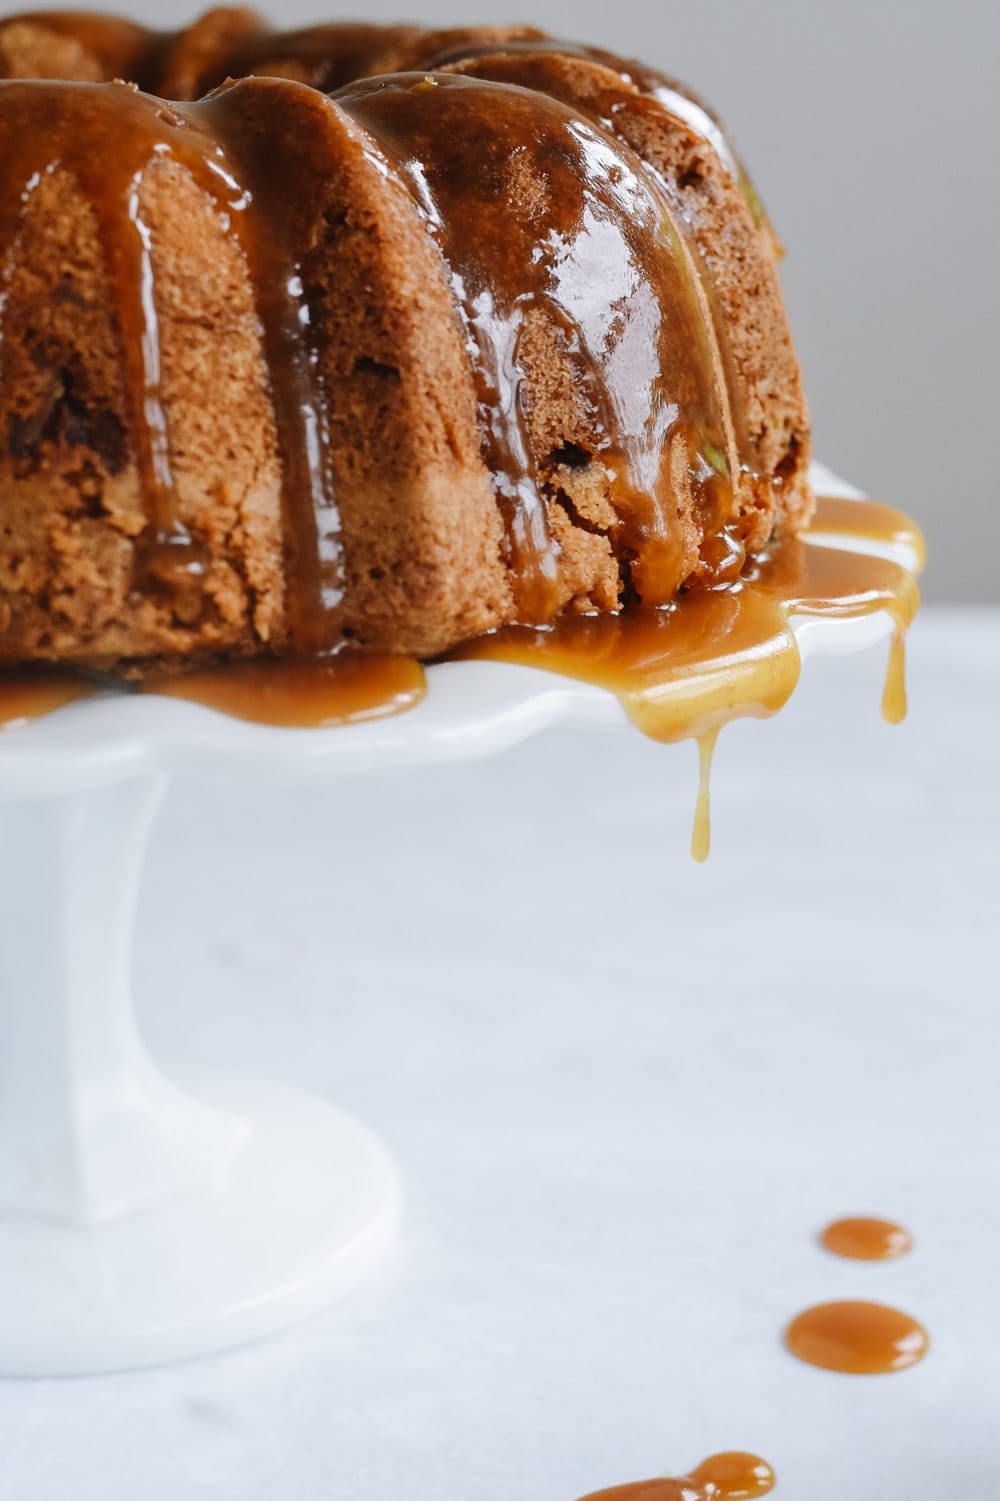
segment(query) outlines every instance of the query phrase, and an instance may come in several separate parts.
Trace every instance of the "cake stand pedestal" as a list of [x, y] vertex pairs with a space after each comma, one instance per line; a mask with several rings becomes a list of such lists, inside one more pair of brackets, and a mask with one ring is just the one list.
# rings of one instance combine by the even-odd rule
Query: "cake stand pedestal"
[[148, 772], [70, 794], [0, 806], [0, 1373], [45, 1374], [98, 1371], [166, 1361], [251, 1339], [324, 1306], [354, 1282], [389, 1244], [398, 1210], [397, 1176], [387, 1153], [363, 1125], [323, 1102], [274, 1085], [225, 1075], [169, 1080], [152, 1064], [137, 1034], [130, 996], [131, 940], [135, 900], [147, 833], [164, 789], [165, 777]]
[[[138, 882], [149, 827], [171, 774], [328, 788], [347, 775], [492, 754], [554, 723], [626, 726], [620, 703], [604, 690], [526, 667], [470, 660], [432, 667], [426, 700], [399, 717], [325, 730], [289, 730], [252, 725], [177, 699], [115, 694], [78, 702], [28, 725], [0, 733], [0, 1375], [50, 1375], [106, 1371], [199, 1355], [255, 1338], [329, 1304], [372, 1266], [391, 1243], [399, 1205], [398, 1177], [389, 1155], [365, 1126], [325, 1102], [271, 1083], [215, 1073], [168, 1079], [149, 1059], [138, 1035], [130, 999], [131, 939]], [[792, 619], [801, 654], [854, 652], [885, 639], [893, 628], [888, 614], [859, 619]], [[816, 476], [825, 493], [858, 494], [825, 472]], [[914, 558], [859, 541], [857, 551], [878, 550], [913, 568]]]

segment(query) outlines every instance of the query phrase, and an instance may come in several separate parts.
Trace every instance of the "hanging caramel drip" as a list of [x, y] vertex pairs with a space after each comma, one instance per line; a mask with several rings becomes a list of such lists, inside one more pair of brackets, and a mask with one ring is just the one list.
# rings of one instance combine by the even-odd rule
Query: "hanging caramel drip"
[[[869, 543], [878, 548], [901, 549], [908, 561], [907, 566], [915, 574], [921, 573], [926, 563], [926, 544], [919, 528], [903, 511], [874, 501], [825, 496], [819, 503], [808, 534], [813, 540], [840, 544], [855, 553]], [[895, 629], [891, 641], [882, 705], [883, 716], [889, 723], [898, 724], [905, 718], [907, 710], [905, 675], [905, 621], [895, 616]]]
[[691, 854], [698, 863], [704, 863], [710, 853], [711, 831], [710, 798], [710, 782], [712, 762], [720, 727], [716, 726], [697, 738], [699, 761], [699, 784], [692, 838]]
[[[793, 615], [855, 620], [885, 610], [892, 618], [900, 641], [916, 610], [920, 598], [914, 576], [901, 565], [881, 558], [821, 545], [807, 537], [787, 540], [751, 566], [735, 586], [692, 593], [667, 610], [629, 610], [617, 616], [563, 615], [548, 628], [507, 627], [458, 647], [452, 657], [508, 661], [540, 667], [601, 686], [617, 694], [631, 720], [646, 734], [662, 742], [703, 736], [734, 717], [771, 715], [785, 703], [799, 679], [800, 658], [790, 620]], [[858, 535], [871, 535], [866, 501], [854, 502]], [[816, 529], [821, 531], [828, 501], [818, 501]], [[896, 655], [891, 670], [902, 665]]]
[[589, 1495], [582, 1501], [744, 1501], [769, 1494], [774, 1488], [776, 1480], [770, 1465], [755, 1455], [739, 1452], [728, 1452], [712, 1456], [685, 1476], [674, 1478], [666, 1477], [614, 1487]]
[[300, 660], [253, 659], [143, 683], [141, 691], [195, 702], [249, 722], [292, 728], [321, 728], [390, 716], [414, 707], [425, 695], [426, 683], [422, 666], [412, 658], [344, 651], [328, 658]]
[[910, 1367], [922, 1360], [930, 1346], [926, 1330], [909, 1315], [884, 1305], [861, 1301], [842, 1301], [816, 1306], [799, 1315], [786, 1330], [786, 1344], [791, 1353], [807, 1363], [832, 1371], [855, 1375], [886, 1374]]
[[849, 1217], [832, 1222], [821, 1234], [821, 1243], [829, 1251], [844, 1258], [868, 1261], [880, 1261], [895, 1260], [912, 1250], [912, 1238], [906, 1229], [890, 1221], [869, 1217]]
[[108, 270], [108, 285], [121, 338], [123, 380], [140, 483], [147, 507], [149, 539], [153, 545], [184, 545], [191, 542], [175, 513], [166, 416], [160, 393], [160, 356], [148, 230], [141, 213], [141, 182], [162, 134], [159, 107], [125, 88], [73, 87], [33, 83], [5, 83], [5, 108], [0, 119], [0, 153], [5, 164], [0, 199], [0, 242], [5, 248], [8, 266], [13, 263], [19, 229], [35, 190], [46, 175], [59, 170], [72, 174], [95, 213]]
[[239, 239], [250, 264], [262, 327], [284, 475], [283, 504], [291, 638], [296, 649], [313, 652], [332, 645], [343, 588], [338, 515], [324, 449], [323, 415], [309, 334], [309, 313], [294, 252], [301, 233], [300, 213], [311, 212], [307, 167], [301, 182], [268, 131], [260, 94], [268, 84], [238, 85], [196, 105], [171, 106], [123, 86], [74, 86], [30, 82], [5, 84], [5, 108], [0, 119], [0, 155], [5, 163], [0, 194], [0, 244], [7, 246], [8, 265], [32, 193], [45, 175], [58, 170], [70, 173], [95, 211], [120, 338], [129, 427], [148, 525], [136, 548], [139, 582], [183, 598], [185, 614], [206, 573], [209, 549], [185, 527], [171, 463], [169, 420], [163, 393], [152, 232], [143, 213], [145, 175], [158, 164], [173, 160], [189, 172]]
[[[409, 189], [443, 255], [474, 358], [484, 455], [506, 523], [510, 565], [522, 620], [546, 622], [561, 602], [559, 551], [549, 523], [549, 505], [561, 501], [539, 463], [532, 440], [524, 370], [527, 344], [540, 326], [567, 353], [590, 427], [589, 445], [575, 445], [570, 461], [599, 463], [616, 517], [609, 531], [617, 556], [631, 559], [630, 584], [646, 604], [668, 602], [685, 576], [685, 525], [712, 533], [728, 520], [732, 510], [731, 431], [714, 338], [691, 263], [667, 200], [631, 153], [558, 101], [510, 87], [446, 75], [423, 79], [405, 76], [356, 84], [336, 95], [336, 102], [356, 119]], [[512, 216], [509, 201], [520, 191], [534, 194], [533, 209]]]
[[907, 715], [907, 701], [905, 681], [905, 643], [903, 630], [897, 627], [890, 642], [887, 670], [882, 700], [882, 715], [889, 724], [900, 724]]
[[315, 184], [322, 169], [304, 140], [293, 153], [276, 149], [276, 127], [266, 82], [227, 88], [188, 108], [217, 142], [214, 168], [228, 184], [240, 187], [241, 197], [232, 221], [249, 262], [263, 334], [283, 470], [284, 539], [292, 645], [301, 654], [319, 652], [332, 646], [345, 590], [340, 519], [329, 462], [326, 414], [311, 327], [311, 314], [298, 256], [310, 242]]
[[81, 674], [60, 668], [29, 667], [4, 670], [0, 675], [0, 730], [12, 729], [43, 717], [66, 705], [94, 695], [99, 691], [98, 684]]

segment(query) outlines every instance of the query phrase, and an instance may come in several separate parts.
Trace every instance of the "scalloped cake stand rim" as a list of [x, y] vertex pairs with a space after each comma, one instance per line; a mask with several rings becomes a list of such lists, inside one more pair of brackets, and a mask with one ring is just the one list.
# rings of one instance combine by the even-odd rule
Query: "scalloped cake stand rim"
[[[291, 729], [251, 724], [197, 704], [164, 697], [111, 694], [71, 704], [31, 724], [0, 735], [0, 800], [58, 795], [144, 774], [177, 772], [253, 783], [322, 782], [341, 774], [411, 764], [486, 757], [560, 722], [615, 726], [629, 723], [619, 701], [607, 690], [534, 668], [495, 662], [469, 661], [435, 664], [428, 669], [428, 693], [418, 706], [400, 715], [325, 729]], [[791, 618], [802, 656], [852, 654], [887, 638], [893, 627], [888, 614], [879, 612], [860, 619]], [[821, 465], [813, 465], [813, 481], [823, 493], [861, 500], [864, 494]], [[916, 562], [906, 549], [843, 537], [838, 544], [890, 557], [911, 568]]]

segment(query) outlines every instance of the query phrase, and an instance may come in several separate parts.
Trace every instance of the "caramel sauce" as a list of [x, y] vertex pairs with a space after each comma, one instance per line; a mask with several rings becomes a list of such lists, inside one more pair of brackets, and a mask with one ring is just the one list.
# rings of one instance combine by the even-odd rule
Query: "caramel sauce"
[[[263, 80], [242, 91], [239, 83], [187, 108], [216, 143], [213, 169], [241, 193], [231, 217], [250, 266], [260, 316], [283, 471], [284, 556], [291, 583], [288, 593], [292, 645], [301, 654], [314, 654], [333, 647], [338, 638], [345, 590], [340, 517], [328, 455], [327, 402], [323, 399], [312, 315], [299, 257], [314, 231], [313, 187], [326, 162], [321, 152], [315, 159], [304, 141], [294, 155], [276, 149], [277, 132]], [[311, 95], [319, 114], [325, 106], [316, 95]]]
[[582, 1501], [744, 1501], [769, 1494], [776, 1484], [774, 1472], [766, 1461], [747, 1453], [729, 1452], [711, 1456], [686, 1476], [674, 1478], [665, 1477], [610, 1488], [588, 1496]]
[[[692, 592], [667, 609], [626, 611], [619, 615], [565, 615], [546, 628], [509, 626], [461, 645], [450, 656], [522, 663], [584, 680], [615, 692], [635, 725], [652, 738], [667, 742], [706, 735], [734, 717], [773, 714], [786, 702], [800, 675], [799, 653], [789, 621], [793, 615], [857, 620], [883, 610], [891, 615], [899, 642], [915, 613], [920, 598], [913, 574], [893, 561], [819, 544], [808, 533], [804, 539], [789, 539], [750, 566], [733, 586]], [[857, 535], [874, 535], [867, 527], [867, 502], [855, 502]], [[890, 686], [903, 665], [900, 651], [890, 659]], [[816, 528], [821, 531], [828, 502], [819, 500]]]
[[251, 659], [143, 683], [141, 691], [195, 702], [252, 723], [293, 728], [321, 728], [390, 716], [414, 707], [427, 692], [423, 667], [412, 658], [344, 650], [331, 658], [308, 660]]
[[[456, 47], [434, 60], [432, 66], [452, 66], [464, 75], [527, 87], [560, 100], [585, 115], [627, 150], [636, 150], [670, 203], [675, 221], [682, 229], [677, 252], [686, 258], [701, 318], [711, 328], [724, 387], [728, 434], [741, 470], [759, 477], [757, 438], [748, 425], [731, 345], [729, 325], [712, 278], [706, 274], [688, 194], [679, 184], [676, 173], [660, 171], [655, 153], [643, 148], [651, 130], [654, 138], [665, 123], [671, 130], [686, 129], [711, 146], [725, 170], [740, 187], [758, 223], [764, 217], [759, 200], [717, 121], [681, 86], [602, 50], [546, 38], [511, 41], [499, 49], [494, 45]], [[610, 70], [609, 77], [588, 77], [585, 86], [565, 66], [565, 59], [576, 57]]]
[[[143, 183], [149, 170], [171, 160], [186, 169], [211, 201], [227, 228], [237, 237], [250, 264], [272, 387], [272, 401], [284, 473], [282, 501], [293, 648], [306, 654], [337, 644], [343, 588], [339, 517], [325, 451], [324, 404], [320, 399], [309, 313], [297, 256], [312, 221], [315, 164], [305, 146], [294, 154], [275, 150], [267, 96], [274, 85], [261, 80], [235, 85], [197, 104], [173, 106], [122, 85], [65, 85], [41, 81], [3, 83], [5, 108], [0, 115], [0, 151], [4, 164], [0, 203], [0, 244], [12, 245], [33, 193], [48, 172], [65, 171], [75, 179], [97, 218], [120, 337], [129, 432], [146, 512], [146, 528], [136, 545], [137, 584], [153, 591], [167, 590], [184, 621], [197, 620], [210, 548], [190, 533], [181, 514], [171, 456], [170, 423], [161, 389], [161, 362], [152, 235], [143, 213]], [[309, 93], [310, 105], [320, 112], [329, 107], [323, 97]]]
[[704, 863], [710, 852], [711, 827], [710, 806], [710, 779], [712, 762], [720, 726], [697, 737], [699, 764], [699, 783], [692, 837], [691, 853], [696, 862]]
[[722, 163], [738, 184], [757, 228], [766, 224], [767, 218], [762, 201], [744, 163], [729, 138], [719, 117], [710, 106], [687, 85], [636, 59], [625, 59], [616, 54], [593, 48], [580, 49], [596, 61], [601, 62], [627, 79], [669, 114], [682, 121], [689, 129], [709, 142]]
[[897, 628], [890, 642], [886, 676], [882, 699], [882, 713], [886, 721], [891, 724], [900, 724], [907, 715], [907, 702], [905, 680], [905, 644], [902, 630]]
[[[691, 851], [699, 862], [707, 856], [710, 836], [708, 781], [712, 752], [719, 727], [736, 717], [773, 715], [787, 701], [799, 678], [801, 661], [790, 618], [794, 615], [858, 620], [884, 609], [894, 622], [882, 708], [886, 720], [895, 724], [906, 714], [904, 637], [920, 598], [914, 575], [896, 562], [819, 543], [810, 532], [804, 539], [789, 539], [750, 566], [734, 586], [692, 592], [666, 610], [629, 610], [618, 616], [564, 614], [546, 628], [511, 626], [461, 645], [449, 656], [509, 662], [538, 667], [595, 684], [616, 694], [634, 725], [655, 740], [671, 742], [692, 736], [699, 741], [700, 786]], [[864, 501], [851, 501], [854, 535], [874, 541], [904, 541], [919, 555], [922, 546], [919, 531], [898, 512]], [[841, 502], [819, 499], [813, 528], [822, 535], [828, 517], [847, 526]]]
[[842, 538], [848, 541], [858, 538], [880, 544], [902, 546], [914, 555], [914, 572], [922, 572], [926, 562], [926, 547], [920, 530], [904, 512], [872, 500], [862, 501], [840, 497], [822, 497], [810, 526], [810, 534], [818, 540]]
[[861, 1301], [843, 1301], [816, 1306], [799, 1315], [787, 1328], [786, 1341], [788, 1349], [801, 1360], [824, 1369], [854, 1375], [884, 1374], [908, 1368], [923, 1359], [929, 1347], [929, 1338], [924, 1328], [909, 1315], [884, 1305]]
[[[652, 174], [584, 115], [554, 98], [491, 81], [441, 74], [370, 79], [341, 90], [334, 101], [362, 126], [382, 167], [401, 178], [443, 255], [473, 355], [484, 456], [506, 526], [508, 555], [521, 620], [548, 621], [568, 595], [549, 507], [572, 504], [557, 480], [560, 465], [585, 466], [607, 491], [612, 517], [606, 524], [616, 556], [629, 555], [631, 586], [647, 606], [670, 600], [693, 566], [684, 544], [684, 519], [697, 518], [699, 533], [720, 531], [731, 515], [736, 458], [727, 389], [707, 302], [688, 242], [690, 234]], [[544, 464], [539, 459], [525, 374], [526, 348], [537, 340], [550, 341], [570, 360], [580, 431], [562, 434]], [[521, 191], [534, 194], [534, 210], [511, 213], [511, 198]]]
[[[628, 59], [606, 50], [538, 33], [509, 38], [502, 42], [478, 40], [473, 36], [434, 50], [434, 32], [425, 36], [429, 47], [419, 65], [434, 70], [462, 62], [489, 59], [497, 61], [575, 57], [597, 63], [617, 74], [625, 84], [633, 86], [710, 145], [725, 168], [740, 186], [757, 225], [765, 219], [760, 199], [717, 114], [686, 85], [635, 59]], [[297, 58], [306, 50], [297, 36], [275, 36], [272, 47], [279, 56]], [[310, 55], [317, 42], [308, 32]], [[629, 100], [630, 107], [636, 102], [633, 94]], [[336, 45], [338, 38], [328, 39]]]
[[829, 1251], [844, 1258], [869, 1261], [885, 1261], [897, 1259], [912, 1250], [913, 1241], [907, 1230], [891, 1221], [870, 1217], [849, 1217], [831, 1223], [821, 1234], [821, 1244]]
[[[819, 502], [810, 529], [810, 535], [815, 541], [839, 543], [856, 552], [856, 542], [904, 548], [912, 560], [912, 572], [921, 573], [926, 563], [926, 545], [919, 527], [901, 510], [873, 501], [824, 496]], [[882, 704], [883, 717], [893, 725], [902, 722], [907, 713], [904, 630], [897, 619], [897, 628], [892, 639]]]
[[97, 684], [80, 673], [56, 668], [26, 667], [3, 670], [0, 674], [0, 731], [19, 727], [45, 716], [66, 705], [94, 695], [100, 690]]
[[[298, 85], [261, 77], [229, 85], [197, 103], [171, 105], [125, 86], [6, 81], [1, 129], [0, 244], [11, 245], [38, 183], [56, 169], [73, 176], [97, 218], [120, 341], [129, 435], [147, 519], [135, 549], [138, 587], [169, 596], [180, 621], [196, 625], [213, 554], [208, 538], [191, 534], [178, 493], [167, 403], [163, 395], [155, 248], [144, 206], [146, 174], [170, 162], [190, 173], [246, 256], [259, 315], [280, 455], [290, 645], [299, 656], [324, 653], [340, 643], [345, 589], [340, 519], [331, 467], [322, 366], [304, 264], [318, 232], [314, 183], [328, 167], [322, 122], [330, 110], [344, 111], [359, 125], [358, 148], [406, 187], [442, 253], [472, 357], [485, 463], [502, 514], [519, 619], [549, 621], [575, 590], [553, 529], [552, 515], [606, 532], [634, 593], [647, 607], [665, 604], [699, 564], [692, 537], [722, 538], [722, 567], [738, 571], [743, 554], [728, 533], [738, 456], [729, 383], [691, 231], [658, 180], [631, 152], [578, 110], [547, 95], [476, 78], [401, 74], [353, 84], [331, 99]], [[541, 459], [526, 374], [529, 348], [557, 351], [579, 415]], [[602, 520], [577, 516], [566, 473], [582, 467]], [[371, 31], [363, 27], [350, 46], [371, 47]], [[315, 141], [303, 128], [305, 112], [315, 115]], [[162, 35], [149, 41], [150, 57], [167, 45]]]
[[[616, 693], [635, 726], [656, 740], [671, 741], [692, 737], [698, 741], [700, 776], [691, 854], [700, 862], [708, 856], [710, 840], [709, 773], [719, 727], [737, 716], [774, 714], [788, 698], [799, 677], [800, 659], [789, 619], [795, 612], [830, 618], [859, 618], [885, 608], [896, 623], [886, 694], [902, 694], [902, 637], [919, 601], [915, 578], [897, 563], [812, 541], [810, 536], [785, 543], [751, 567], [734, 586], [693, 592], [663, 611], [635, 609], [619, 615], [564, 615], [548, 628], [512, 627], [464, 644], [449, 655], [452, 659], [473, 658], [519, 662], [590, 682]], [[349, 650], [319, 659], [255, 659], [145, 682], [142, 690], [192, 700], [256, 723], [305, 727], [332, 725], [401, 712], [417, 703], [426, 691], [423, 669], [415, 660]], [[13, 671], [0, 676], [0, 723], [21, 723], [96, 690], [88, 679], [69, 673]], [[815, 534], [830, 532], [829, 522], [842, 520], [844, 533], [883, 542], [890, 536], [919, 554], [920, 534], [901, 514], [870, 502], [819, 500]]]

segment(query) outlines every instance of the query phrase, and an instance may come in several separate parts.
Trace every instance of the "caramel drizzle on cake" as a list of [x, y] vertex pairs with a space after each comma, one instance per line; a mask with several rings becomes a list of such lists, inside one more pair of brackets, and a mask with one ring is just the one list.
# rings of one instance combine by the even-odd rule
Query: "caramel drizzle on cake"
[[[381, 161], [402, 176], [441, 250], [462, 316], [476, 380], [484, 456], [505, 522], [509, 560], [522, 620], [542, 623], [558, 610], [559, 548], [549, 522], [549, 503], [572, 505], [552, 474], [563, 456], [570, 463], [596, 460], [605, 472], [614, 514], [606, 528], [619, 558], [629, 558], [629, 588], [651, 606], [669, 601], [692, 569], [684, 534], [719, 531], [732, 514], [734, 446], [726, 392], [710, 322], [702, 316], [701, 290], [668, 203], [632, 155], [561, 102], [519, 88], [444, 75], [411, 76], [354, 84], [335, 99], [379, 146]], [[529, 339], [557, 339], [571, 366], [587, 442], [560, 441], [548, 476], [535, 464], [529, 422], [531, 395], [524, 383], [521, 352]], [[545, 185], [529, 222], [512, 219], [500, 189], [511, 163], [523, 163], [533, 182]]]
[[[424, 655], [498, 623], [545, 623], [559, 613], [667, 604], [683, 589], [731, 582], [778, 525], [794, 533], [808, 517], [808, 423], [767, 239], [740, 201], [738, 164], [715, 119], [668, 80], [608, 54], [550, 40], [526, 27], [445, 30], [342, 24], [283, 34], [244, 10], [219, 9], [178, 33], [152, 33], [117, 19], [63, 14], [16, 17], [0, 25], [0, 70], [42, 68], [98, 78], [117, 68], [157, 91], [188, 97], [233, 71], [259, 74], [194, 104], [166, 104], [109, 88], [102, 104], [86, 86], [4, 83], [5, 132], [16, 150], [11, 193], [56, 167], [73, 175], [99, 219], [127, 390], [123, 433], [146, 505], [148, 528], [134, 544], [134, 586], [96, 631], [50, 637], [45, 588], [9, 597], [23, 622], [23, 654], [125, 665], [258, 650], [321, 652], [351, 642]], [[255, 427], [274, 427], [275, 462], [257, 471], [282, 508], [283, 564], [258, 516], [238, 534], [258, 547], [249, 569], [242, 543], [221, 539], [209, 498], [228, 487], [218, 445], [178, 498], [174, 397], [162, 395], [161, 301], [183, 322], [184, 248], [157, 263], [158, 223], [143, 201], [149, 175], [168, 163], [193, 182], [247, 270], [244, 301], [255, 301], [271, 409]], [[25, 89], [46, 118], [18, 136]], [[327, 97], [316, 92], [361, 71], [379, 75]], [[64, 334], [54, 364], [83, 355]], [[59, 463], [71, 470], [75, 441], [60, 439]], [[396, 295], [409, 276], [414, 316]], [[233, 505], [246, 506], [246, 464]]]
[[192, 106], [169, 105], [124, 85], [88, 86], [25, 82], [4, 85], [18, 96], [0, 115], [0, 150], [5, 164], [0, 197], [0, 242], [8, 247], [8, 267], [17, 245], [18, 225], [42, 177], [57, 170], [72, 174], [96, 215], [120, 337], [131, 434], [148, 523], [136, 549], [136, 584], [169, 589], [181, 613], [195, 610], [208, 555], [178, 517], [172, 468], [169, 419], [161, 393], [161, 354], [150, 233], [141, 209], [144, 176], [155, 164], [173, 160], [184, 167], [214, 204], [226, 227], [238, 237], [251, 268], [271, 380], [272, 399], [284, 470], [283, 503], [292, 644], [303, 652], [328, 647], [343, 594], [339, 515], [325, 458], [322, 406], [317, 394], [308, 315], [295, 255], [295, 195], [309, 186], [276, 172], [258, 117], [245, 114], [239, 85]]
[[[565, 599], [559, 547], [549, 520], [553, 503], [581, 523], [557, 469], [594, 463], [606, 486], [612, 514], [582, 524], [610, 538], [630, 595], [649, 606], [668, 602], [698, 567], [734, 577], [743, 562], [742, 548], [728, 536], [737, 459], [728, 391], [707, 301], [681, 221], [637, 158], [588, 119], [558, 101], [511, 85], [452, 77], [408, 75], [352, 86], [324, 107], [344, 110], [365, 134], [364, 150], [406, 185], [442, 255], [463, 323], [478, 396], [483, 455], [504, 521], [518, 619], [541, 624], [554, 616]], [[299, 255], [310, 234], [298, 204], [309, 204], [311, 162], [276, 150], [255, 99], [302, 86], [260, 79], [228, 87], [194, 105], [169, 105], [125, 87], [14, 83], [0, 129], [6, 164], [0, 235], [16, 247], [18, 219], [41, 177], [57, 167], [73, 174], [97, 214], [121, 338], [130, 425], [149, 526], [137, 547], [137, 584], [165, 588], [180, 599], [179, 614], [194, 614], [209, 558], [177, 516], [168, 411], [161, 397], [161, 361], [151, 237], [141, 209], [144, 174], [167, 159], [186, 168], [241, 245], [250, 269], [262, 331], [282, 463], [289, 640], [298, 653], [337, 646], [344, 585], [340, 519], [327, 457], [326, 414]], [[560, 432], [547, 475], [535, 463], [522, 349], [530, 339], [555, 341], [576, 390], [581, 422], [572, 439]], [[541, 191], [530, 223], [511, 218], [497, 173], [522, 162]], [[697, 545], [719, 535], [715, 554]]]

